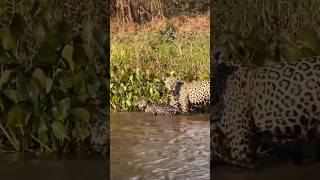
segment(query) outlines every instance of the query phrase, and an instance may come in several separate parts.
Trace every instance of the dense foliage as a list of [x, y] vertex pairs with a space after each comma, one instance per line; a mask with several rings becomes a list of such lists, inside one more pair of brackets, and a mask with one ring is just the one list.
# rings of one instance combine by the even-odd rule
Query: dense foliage
[[290, 59], [313, 56], [319, 54], [318, 44], [317, 39], [320, 31], [316, 28], [320, 21], [319, 17], [316, 15], [318, 12], [316, 7], [320, 6], [319, 1], [314, 0], [302, 1], [291, 1], [287, 0], [275, 1], [258, 1], [242, 0], [240, 1], [232, 0], [230, 1], [213, 1], [211, 8], [211, 28], [212, 32], [211, 37], [212, 46], [214, 49], [221, 48], [230, 53], [237, 52], [243, 61], [254, 61], [253, 64], [264, 65], [270, 64], [274, 61], [278, 61], [282, 59]]
[[[78, 149], [89, 149], [91, 130], [94, 123], [105, 119], [105, 108], [108, 102], [106, 95], [107, 84], [106, 79], [106, 61], [107, 39], [106, 33], [98, 29], [91, 19], [86, 21], [80, 34], [74, 34], [69, 24], [63, 21], [52, 24], [44, 19], [37, 19], [39, 21], [27, 22], [19, 13], [15, 13], [9, 26], [4, 29], [0, 37], [0, 64], [1, 69], [0, 84], [0, 132], [1, 150], [5, 150], [21, 152], [27, 151], [56, 152], [72, 151]], [[33, 32], [32, 36], [26, 32], [27, 27]], [[38, 42], [30, 45], [34, 41]]]
[[110, 92], [111, 93], [110, 100], [111, 108], [119, 111], [134, 110], [138, 110], [138, 102], [141, 98], [145, 98], [158, 103], [169, 103], [169, 93], [165, 88], [164, 83], [165, 77], [172, 76], [179, 76], [186, 80], [186, 83], [196, 79], [195, 75], [189, 74], [178, 74], [173, 71], [171, 73], [167, 73], [164, 77], [155, 76], [157, 75], [151, 71], [143, 71], [140, 69], [132, 69], [129, 67], [118, 65], [111, 67]]
[[296, 39], [295, 43], [286, 41], [285, 42], [284, 37], [279, 36], [279, 41], [271, 43], [264, 40], [257, 34], [253, 33], [246, 37], [239, 36], [227, 39], [223, 42], [220, 48], [224, 51], [226, 55], [230, 55], [234, 57], [234, 59], [239, 60], [240, 62], [248, 64], [249, 63], [254, 64], [260, 66], [267, 66], [283, 60], [295, 60], [299, 58], [304, 58], [318, 56], [320, 55], [319, 36], [317, 35], [317, 31], [313, 28], [304, 28], [296, 34]]

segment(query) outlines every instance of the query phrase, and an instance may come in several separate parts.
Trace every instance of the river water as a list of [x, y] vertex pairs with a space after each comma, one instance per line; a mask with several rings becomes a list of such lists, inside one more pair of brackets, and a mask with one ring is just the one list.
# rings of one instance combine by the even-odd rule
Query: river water
[[299, 165], [277, 164], [275, 165], [268, 165], [264, 166], [259, 169], [238, 169], [230, 167], [225, 166], [214, 168], [212, 169], [211, 178], [213, 180], [320, 180], [320, 165]]
[[22, 159], [13, 154], [0, 154], [0, 180], [70, 180], [74, 179], [79, 180], [106, 180], [110, 178], [112, 180], [155, 180], [159, 179], [196, 180], [206, 180], [211, 178], [213, 180], [276, 180], [280, 179], [297, 180], [320, 180], [320, 165], [289, 165], [285, 163], [280, 164], [264, 163], [263, 167], [259, 169], [250, 170], [239, 169], [227, 166], [219, 166], [212, 168], [210, 175], [209, 154], [209, 115], [205, 115], [201, 114], [188, 117], [184, 116], [153, 116], [148, 113], [115, 113], [111, 115], [111, 143], [110, 162], [100, 156], [66, 156], [62, 158], [44, 157], [26, 157]]
[[195, 180], [199, 179], [203, 180], [210, 179], [210, 145], [209, 141], [210, 137], [209, 114], [203, 114], [193, 115], [188, 117], [180, 115], [176, 116], [153, 116], [149, 113], [134, 113], [117, 113], [111, 114], [111, 131], [110, 174], [111, 180], [133, 180], [144, 179], [148, 180], [157, 179], [188, 179]]
[[100, 156], [95, 157], [91, 156], [63, 157], [65, 158], [60, 159], [49, 157], [46, 158], [42, 157], [19, 158], [19, 157], [13, 154], [0, 154], [0, 179], [3, 180], [74, 180], [106, 180], [109, 176], [107, 170], [108, 168], [106, 159]]

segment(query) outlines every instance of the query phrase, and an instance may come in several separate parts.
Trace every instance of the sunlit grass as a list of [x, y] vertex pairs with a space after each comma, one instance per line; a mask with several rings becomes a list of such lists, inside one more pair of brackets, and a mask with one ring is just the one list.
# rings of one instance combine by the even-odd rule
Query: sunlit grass
[[[155, 22], [154, 24], [144, 25], [144, 27], [139, 27], [143, 30], [139, 31], [137, 27], [133, 30], [127, 33], [115, 32], [111, 35], [111, 66], [118, 64], [122, 64], [132, 68], [147, 69], [156, 73], [156, 75], [163, 77], [167, 72], [175, 71], [181, 74], [190, 73], [198, 77], [209, 77], [209, 56], [210, 38], [209, 21], [208, 17], [202, 17], [201, 21], [193, 21], [195, 27], [198, 25], [203, 28], [193, 28], [190, 23], [191, 20], [171, 20], [159, 22]], [[206, 19], [207, 24], [203, 23]]]

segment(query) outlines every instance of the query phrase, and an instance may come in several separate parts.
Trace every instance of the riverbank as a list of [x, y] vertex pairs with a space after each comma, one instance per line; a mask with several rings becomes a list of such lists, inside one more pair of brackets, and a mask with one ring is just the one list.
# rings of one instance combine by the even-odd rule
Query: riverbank
[[144, 24], [138, 25], [128, 24], [124, 25], [115, 20], [111, 20], [111, 59], [110, 63], [111, 81], [111, 108], [123, 111], [132, 110], [136, 110], [138, 98], [146, 98], [159, 103], [168, 103], [168, 97], [163, 82], [165, 77], [172, 75], [180, 76], [188, 81], [199, 79], [209, 79], [210, 66], [209, 55], [210, 41], [209, 14], [195, 16], [194, 17], [180, 16], [167, 19], [158, 19]]

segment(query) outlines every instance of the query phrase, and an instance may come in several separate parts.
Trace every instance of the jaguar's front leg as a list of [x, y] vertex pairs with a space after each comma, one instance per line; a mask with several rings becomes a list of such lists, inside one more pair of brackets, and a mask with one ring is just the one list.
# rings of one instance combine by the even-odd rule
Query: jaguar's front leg
[[230, 152], [230, 159], [228, 163], [232, 164], [233, 165], [239, 166], [247, 168], [255, 168], [259, 166], [259, 162], [253, 162], [253, 156], [254, 150], [252, 144], [252, 137], [253, 135], [249, 125], [249, 123], [247, 119], [240, 118], [232, 122], [232, 124], [229, 124], [231, 130], [227, 133], [228, 145]]
[[169, 104], [176, 109], [180, 110], [178, 109], [180, 109], [179, 106], [179, 101], [178, 100], [174, 95], [173, 93], [171, 96], [170, 94], [170, 103]]
[[189, 97], [185, 91], [184, 89], [181, 89], [180, 97], [179, 99], [179, 103], [181, 107], [181, 113], [185, 115], [190, 115], [189, 108]]

